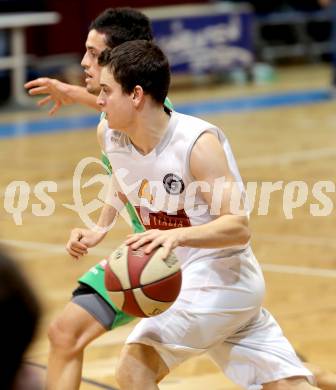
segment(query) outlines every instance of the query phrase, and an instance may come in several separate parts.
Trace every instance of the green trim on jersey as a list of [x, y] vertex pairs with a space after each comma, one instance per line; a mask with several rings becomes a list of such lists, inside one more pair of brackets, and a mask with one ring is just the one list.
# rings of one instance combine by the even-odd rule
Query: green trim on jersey
[[127, 202], [127, 203], [125, 206], [131, 220], [132, 226], [134, 233], [141, 233], [146, 231], [145, 227], [144, 226], [141, 221], [140, 217], [139, 217], [137, 212], [134, 207], [130, 202]]
[[[129, 315], [117, 308], [111, 300], [109, 296], [105, 287], [104, 280], [104, 267], [100, 264], [94, 266], [81, 277], [79, 278], [78, 282], [88, 285], [95, 290], [98, 294], [102, 296], [105, 301], [110, 304], [116, 313], [116, 317], [112, 325], [111, 329], [121, 326], [128, 323], [134, 319], [135, 317]], [[136, 210], [132, 204], [129, 201], [125, 206], [130, 218], [132, 226], [133, 231], [136, 233], [144, 232], [146, 230], [142, 223], [140, 218]], [[112, 168], [109, 160], [105, 153], [102, 151], [101, 159], [104, 165], [106, 171], [110, 176], [112, 173]], [[173, 110], [173, 106], [171, 102], [168, 97], [165, 100], [164, 104], [168, 109]], [[105, 113], [103, 112], [100, 117], [100, 120], [105, 119]]]
[[103, 164], [105, 169], [107, 172], [107, 174], [111, 175], [112, 173], [112, 168], [110, 162], [108, 158], [104, 152], [103, 150], [101, 153], [101, 160]]
[[164, 107], [165, 105], [168, 109], [173, 110], [174, 110], [173, 104], [172, 103], [168, 97], [166, 97], [164, 103]]

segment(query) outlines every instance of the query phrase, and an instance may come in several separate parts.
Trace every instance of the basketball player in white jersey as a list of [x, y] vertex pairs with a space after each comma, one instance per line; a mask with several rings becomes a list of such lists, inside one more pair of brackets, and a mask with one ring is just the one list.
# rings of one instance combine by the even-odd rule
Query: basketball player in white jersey
[[[88, 272], [80, 279], [80, 295], [77, 295], [77, 289], [72, 300], [61, 314], [51, 325], [49, 332], [51, 350], [48, 368], [48, 389], [74, 390], [79, 387], [84, 349], [88, 343], [111, 328], [121, 325], [131, 320], [129, 316], [117, 310], [107, 296], [103, 284], [103, 273], [101, 265], [94, 267], [98, 272], [94, 279], [92, 273]], [[114, 37], [120, 35], [125, 23], [132, 22], [123, 38], [127, 40], [139, 37], [151, 36], [149, 27], [143, 15], [138, 11], [126, 9], [111, 9], [105, 11], [95, 19], [91, 26], [86, 44], [87, 50], [82, 62], [87, 72], [86, 84], [87, 88], [63, 83], [56, 79], [40, 78], [27, 83], [26, 87], [32, 95], [47, 94], [47, 97], [39, 101], [40, 107], [53, 101], [53, 106], [49, 112], [52, 116], [63, 105], [78, 103], [97, 109], [98, 107], [95, 94], [99, 87], [100, 68], [97, 63], [98, 55], [107, 47], [113, 47], [116, 43]], [[323, 389], [328, 390], [336, 383], [334, 374], [325, 372], [318, 367], [312, 366], [313, 371], [317, 374], [318, 383]], [[104, 118], [100, 124], [98, 138], [103, 149], [104, 145], [105, 122]], [[74, 230], [71, 235], [69, 245], [77, 240], [77, 230]], [[137, 230], [136, 220], [132, 217], [133, 229]], [[82, 281], [89, 287], [86, 291], [82, 287]], [[94, 298], [96, 303], [93, 308], [90, 298]]]
[[[244, 389], [255, 390], [291, 389], [304, 390], [314, 389], [312, 374], [304, 367], [274, 319], [261, 305], [264, 293], [264, 279], [249, 244], [248, 214], [237, 210], [244, 195], [239, 173], [227, 139], [215, 126], [202, 120], [163, 109], [163, 101], [168, 91], [170, 76], [167, 59], [158, 47], [146, 41], [125, 42], [112, 51], [104, 51], [99, 60], [103, 68], [101, 75], [101, 92], [97, 101], [107, 116], [109, 128], [114, 129], [105, 140], [105, 150], [113, 167], [120, 189], [137, 210], [148, 231], [130, 236], [126, 242], [136, 248], [148, 243], [147, 252], [163, 245], [167, 255], [173, 248], [182, 265], [183, 283], [180, 295], [172, 307], [160, 316], [142, 320], [128, 338], [116, 376], [122, 390], [158, 389], [157, 383], [174, 367], [189, 358], [207, 352], [229, 378]], [[83, 229], [68, 250], [77, 256], [103, 239], [107, 233], [101, 233], [100, 239], [83, 246], [82, 240], [93, 234]], [[100, 219], [100, 226], [108, 226], [117, 212], [112, 208], [105, 210]], [[219, 196], [214, 184], [225, 181]]]

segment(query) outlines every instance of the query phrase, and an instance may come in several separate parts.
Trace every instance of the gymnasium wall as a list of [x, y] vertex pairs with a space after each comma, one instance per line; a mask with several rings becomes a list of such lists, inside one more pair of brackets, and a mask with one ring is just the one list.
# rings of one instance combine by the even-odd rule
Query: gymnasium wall
[[[209, 1], [199, 0], [130, 0], [126, 1], [118, 0], [101, 0], [97, 1], [87, 0], [45, 0], [43, 8], [51, 11], [55, 11], [61, 14], [62, 18], [61, 22], [56, 25], [36, 28], [29, 32], [28, 41], [28, 51], [38, 55], [45, 55], [67, 53], [82, 53], [90, 22], [100, 13], [105, 9], [111, 7], [122, 7], [127, 6], [136, 8], [145, 7], [155, 7], [165, 5], [183, 4], [192, 3], [206, 3]], [[25, 0], [21, 0], [22, 4], [27, 2]], [[40, 4], [42, 0], [37, 0]]]

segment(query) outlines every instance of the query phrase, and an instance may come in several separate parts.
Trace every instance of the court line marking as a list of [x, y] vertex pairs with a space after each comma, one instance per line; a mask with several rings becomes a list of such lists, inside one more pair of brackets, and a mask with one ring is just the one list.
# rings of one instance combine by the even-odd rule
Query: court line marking
[[[98, 382], [94, 380], [85, 377], [81, 377], [81, 381], [85, 383], [91, 384], [99, 388], [107, 390], [118, 390], [114, 387], [112, 387], [103, 383]], [[45, 370], [47, 369], [47, 366], [38, 363], [32, 362], [23, 362], [26, 364], [35, 367]]]
[[[294, 266], [290, 265], [284, 265], [264, 263], [260, 263], [262, 269], [266, 272], [279, 273], [308, 276], [332, 278], [336, 278], [336, 270], [311, 267]], [[22, 249], [27, 249], [52, 253], [60, 253], [66, 255], [65, 248], [61, 245], [36, 242], [5, 239], [0, 239], [0, 244]], [[102, 256], [106, 256], [110, 252], [112, 248], [107, 249], [99, 248], [91, 248], [91, 254]], [[319, 245], [324, 246], [328, 239], [319, 238]], [[314, 237], [310, 238], [305, 237], [305, 245], [314, 241]], [[258, 239], [262, 239], [263, 235], [258, 235]], [[292, 236], [284, 236], [289, 238]], [[267, 236], [270, 238], [271, 234]], [[274, 237], [278, 237], [275, 234]], [[295, 235], [293, 239], [296, 239]]]
[[[0, 239], [0, 243], [6, 246], [22, 249], [37, 251], [43, 251], [43, 252], [59, 254], [67, 255], [66, 248], [65, 250], [65, 245], [53, 244], [40, 242], [30, 241], [17, 240], [7, 239]], [[101, 256], [106, 256], [112, 248], [107, 249], [101, 248], [90, 248], [90, 253], [94, 255]], [[117, 242], [116, 245], [117, 247]]]

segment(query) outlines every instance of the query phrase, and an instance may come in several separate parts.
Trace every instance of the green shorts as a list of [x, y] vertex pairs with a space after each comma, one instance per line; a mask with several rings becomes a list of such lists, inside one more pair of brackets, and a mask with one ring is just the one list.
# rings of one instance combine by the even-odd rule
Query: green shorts
[[115, 311], [116, 315], [111, 328], [112, 329], [126, 324], [133, 320], [135, 317], [129, 315], [118, 309], [111, 300], [108, 294], [104, 284], [104, 266], [105, 260], [98, 264], [93, 267], [81, 277], [78, 281], [89, 286], [95, 290], [113, 309]]

